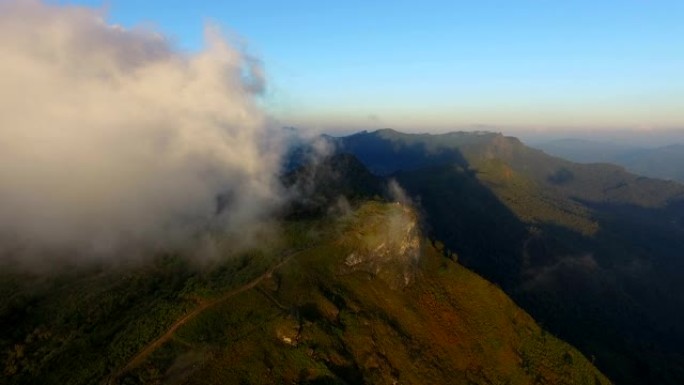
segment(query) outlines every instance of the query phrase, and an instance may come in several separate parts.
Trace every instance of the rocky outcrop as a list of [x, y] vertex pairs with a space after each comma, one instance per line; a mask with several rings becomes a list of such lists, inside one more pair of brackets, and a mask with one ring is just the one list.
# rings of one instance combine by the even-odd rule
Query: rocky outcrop
[[348, 225], [345, 238], [347, 243], [354, 246], [343, 262], [342, 271], [346, 273], [357, 271], [363, 271], [369, 273], [371, 277], [378, 277], [384, 280], [391, 286], [398, 289], [409, 285], [415, 276], [415, 266], [420, 254], [420, 232], [418, 227], [417, 216], [413, 209], [406, 205], [395, 203], [378, 211], [368, 207], [360, 209]]

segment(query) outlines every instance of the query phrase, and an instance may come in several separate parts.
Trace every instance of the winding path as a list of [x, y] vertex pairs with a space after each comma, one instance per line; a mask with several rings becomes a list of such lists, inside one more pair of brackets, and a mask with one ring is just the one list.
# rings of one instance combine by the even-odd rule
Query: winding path
[[120, 377], [143, 363], [147, 357], [173, 337], [174, 333], [183, 325], [208, 309], [237, 295], [253, 288], [265, 279], [270, 278], [274, 272], [294, 257], [309, 249], [302, 249], [294, 252], [288, 255], [280, 262], [258, 277], [244, 285], [225, 293], [219, 297], [202, 303], [190, 312], [175, 321], [166, 331], [166, 332], [155, 340], [149, 343], [141, 350], [124, 366], [106, 381], [105, 384], [110, 385], [115, 385]]

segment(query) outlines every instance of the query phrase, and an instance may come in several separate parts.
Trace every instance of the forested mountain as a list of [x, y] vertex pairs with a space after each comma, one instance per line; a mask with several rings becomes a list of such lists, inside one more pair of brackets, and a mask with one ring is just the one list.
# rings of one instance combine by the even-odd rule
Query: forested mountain
[[680, 278], [684, 268], [684, 185], [635, 175], [618, 166], [606, 164], [579, 164], [553, 157], [524, 145], [517, 139], [494, 133], [452, 133], [440, 135], [410, 135], [388, 129], [332, 139], [338, 151], [352, 153], [375, 172], [396, 179], [419, 204], [425, 215], [430, 237], [441, 241], [466, 266], [501, 286], [514, 300], [554, 333], [574, 344], [586, 355], [595, 358], [596, 365], [618, 383], [630, 384], [659, 383], [677, 384], [684, 382], [684, 357], [681, 352], [684, 335], [684, 285]]

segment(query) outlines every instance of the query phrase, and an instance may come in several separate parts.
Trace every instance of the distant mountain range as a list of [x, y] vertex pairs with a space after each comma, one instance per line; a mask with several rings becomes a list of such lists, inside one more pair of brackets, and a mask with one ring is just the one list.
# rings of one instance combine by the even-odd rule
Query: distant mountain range
[[611, 163], [623, 166], [630, 171], [642, 175], [651, 177], [678, 181], [684, 183], [684, 144], [673, 144], [666, 146], [654, 148], [646, 148], [622, 145], [612, 143], [578, 139], [561, 139], [535, 144], [533, 146], [549, 154], [580, 163]]

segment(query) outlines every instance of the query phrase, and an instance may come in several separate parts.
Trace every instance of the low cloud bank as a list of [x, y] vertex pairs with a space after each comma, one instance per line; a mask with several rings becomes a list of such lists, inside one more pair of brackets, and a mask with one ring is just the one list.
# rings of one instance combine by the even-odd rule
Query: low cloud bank
[[281, 193], [276, 176], [279, 166], [280, 147], [268, 139], [270, 133], [254, 98], [264, 87], [260, 64], [229, 45], [214, 28], [206, 30], [206, 47], [196, 55], [180, 52], [162, 34], [146, 29], [126, 29], [107, 23], [99, 10], [74, 6], [48, 5], [38, 1], [10, 0], [0, 2], [0, 119], [0, 261], [73, 258], [108, 259], [182, 245], [206, 230], [238, 235], [245, 240], [280, 201]]

